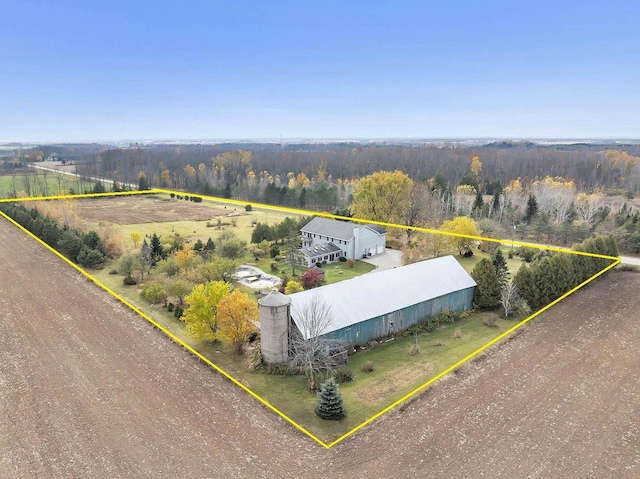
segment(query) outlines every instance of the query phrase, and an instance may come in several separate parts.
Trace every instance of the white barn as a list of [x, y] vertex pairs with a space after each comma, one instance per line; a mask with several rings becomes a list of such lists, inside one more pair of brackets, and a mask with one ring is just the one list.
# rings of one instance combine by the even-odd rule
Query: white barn
[[386, 240], [387, 232], [379, 225], [362, 224], [319, 217], [315, 217], [301, 229], [302, 237], [302, 251], [309, 266], [319, 262], [330, 262], [335, 261], [342, 257], [349, 259], [360, 259], [384, 253], [386, 249]]

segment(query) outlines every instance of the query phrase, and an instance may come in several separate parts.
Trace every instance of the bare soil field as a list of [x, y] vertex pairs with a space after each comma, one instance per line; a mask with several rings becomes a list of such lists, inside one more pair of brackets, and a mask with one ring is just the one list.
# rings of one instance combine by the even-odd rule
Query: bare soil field
[[537, 319], [518, 337], [490, 351], [482, 361], [469, 365], [405, 407], [387, 415], [331, 449], [324, 450], [214, 372], [9, 223], [0, 218], [0, 477], [360, 477], [383, 478], [436, 477], [633, 478], [640, 474], [640, 273], [614, 273], [564, 301]]
[[154, 195], [137, 195], [135, 196], [100, 198], [85, 200], [78, 200], [78, 207], [81, 217], [88, 221], [97, 223], [105, 221], [122, 225], [148, 223], [158, 223], [176, 221], [199, 221], [210, 220], [218, 216], [224, 216], [234, 211], [232, 206], [225, 207], [208, 202], [198, 203], [182, 200], [172, 200]]

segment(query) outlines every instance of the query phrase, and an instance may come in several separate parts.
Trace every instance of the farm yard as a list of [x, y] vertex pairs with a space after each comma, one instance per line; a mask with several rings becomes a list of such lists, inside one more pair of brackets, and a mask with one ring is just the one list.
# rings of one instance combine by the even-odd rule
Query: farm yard
[[329, 469], [334, 477], [629, 477], [639, 476], [639, 425], [632, 419], [640, 414], [640, 337], [637, 332], [640, 274], [615, 272], [578, 292], [536, 319], [516, 338], [492, 349], [482, 360], [465, 366], [401, 409], [388, 414], [328, 451], [310, 444], [309, 440], [149, 325], [3, 219], [0, 223], [0, 279], [4, 317], [0, 325], [1, 362], [0, 453], [3, 473], [10, 477], [123, 477], [223, 476], [228, 477], [325, 477]]

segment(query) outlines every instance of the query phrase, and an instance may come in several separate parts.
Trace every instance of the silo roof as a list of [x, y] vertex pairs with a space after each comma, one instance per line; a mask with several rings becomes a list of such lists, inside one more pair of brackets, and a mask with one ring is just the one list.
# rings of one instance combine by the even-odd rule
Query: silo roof
[[290, 295], [291, 303], [291, 315], [299, 330], [309, 339], [309, 333], [296, 319], [300, 312], [316, 297], [331, 306], [331, 321], [321, 334], [326, 334], [343, 328], [454, 292], [476, 286], [476, 283], [453, 256], [445, 256], [383, 271], [370, 273], [351, 279]]
[[257, 300], [261, 306], [272, 307], [276, 307], [285, 306], [290, 303], [290, 297], [287, 296], [279, 292], [274, 290], [267, 295]]

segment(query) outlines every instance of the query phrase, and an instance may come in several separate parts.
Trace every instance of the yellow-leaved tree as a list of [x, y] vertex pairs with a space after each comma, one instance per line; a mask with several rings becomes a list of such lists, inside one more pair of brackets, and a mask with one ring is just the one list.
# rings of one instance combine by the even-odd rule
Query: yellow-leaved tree
[[183, 242], [181, 250], [177, 251], [174, 255], [174, 257], [180, 268], [183, 269], [192, 266], [193, 260], [195, 257], [195, 253], [189, 246], [186, 242]]
[[259, 311], [256, 302], [251, 300], [248, 295], [237, 290], [222, 298], [219, 303], [217, 312], [219, 328], [220, 333], [230, 342], [234, 345], [238, 354], [242, 353], [243, 347], [252, 333], [256, 331], [256, 322], [258, 321]]
[[411, 193], [414, 182], [403, 172], [397, 170], [392, 172], [388, 171], [379, 171], [363, 178], [359, 181], [353, 194], [353, 202], [351, 206], [351, 213], [357, 218], [390, 223], [405, 223], [411, 203]]
[[139, 246], [141, 242], [142, 238], [142, 234], [136, 231], [132, 231], [130, 234], [130, 238], [133, 244], [133, 247], [137, 249]]
[[[441, 231], [446, 231], [457, 235], [474, 236], [479, 236], [479, 232], [475, 221], [469, 218], [460, 216], [448, 221], [444, 222], [441, 227]], [[451, 236], [451, 243], [457, 247], [460, 255], [468, 255], [471, 251], [475, 239], [459, 236]]]
[[212, 341], [218, 340], [220, 335], [218, 324], [218, 307], [221, 300], [226, 296], [230, 294], [230, 284], [222, 281], [213, 281], [206, 284], [200, 284], [195, 287], [190, 294], [185, 297], [185, 301], [188, 307], [180, 319], [184, 321], [191, 337], [195, 339], [204, 339]]

